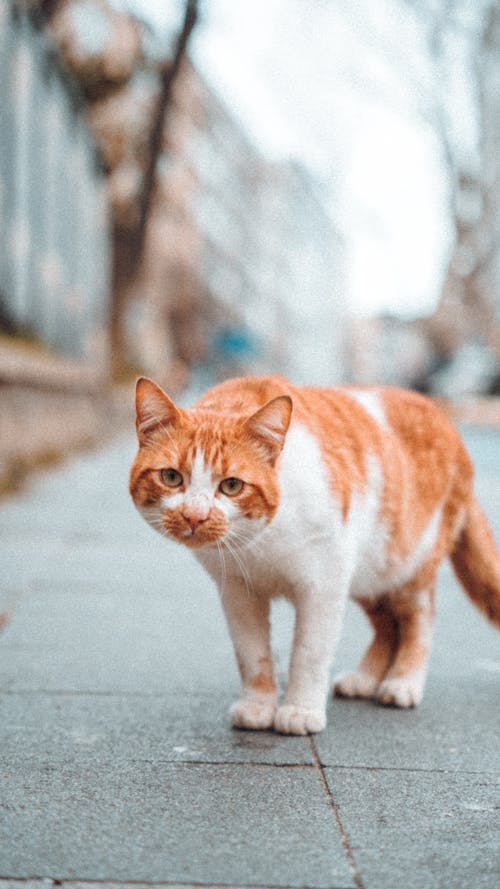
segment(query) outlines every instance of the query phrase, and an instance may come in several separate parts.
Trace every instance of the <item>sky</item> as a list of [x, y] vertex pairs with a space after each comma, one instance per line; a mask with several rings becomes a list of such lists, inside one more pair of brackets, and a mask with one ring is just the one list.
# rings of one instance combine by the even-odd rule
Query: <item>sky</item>
[[[429, 63], [422, 24], [400, 0], [201, 0], [201, 18], [191, 44], [191, 55], [198, 68], [241, 121], [263, 153], [275, 159], [294, 157], [303, 160], [320, 179], [329, 209], [347, 244], [348, 298], [353, 314], [370, 315], [389, 310], [408, 317], [430, 313], [437, 303], [451, 245], [452, 231], [447, 217], [448, 185], [434, 126], [436, 75]], [[171, 4], [167, 21], [165, 0], [123, 0], [161, 28], [182, 12], [182, 4]]]

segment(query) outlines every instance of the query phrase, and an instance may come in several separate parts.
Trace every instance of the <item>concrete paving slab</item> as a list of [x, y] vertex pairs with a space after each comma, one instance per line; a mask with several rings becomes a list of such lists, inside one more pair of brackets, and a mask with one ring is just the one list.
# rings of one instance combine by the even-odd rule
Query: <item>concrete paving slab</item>
[[169, 604], [162, 596], [146, 595], [122, 597], [118, 594], [73, 593], [27, 596], [19, 604], [14, 618], [3, 633], [0, 651], [0, 674], [2, 687], [23, 690], [43, 689], [47, 690], [162, 693], [174, 687], [178, 694], [228, 688], [228, 704], [240, 688], [230, 641], [217, 601], [197, 610], [196, 601], [185, 599], [183, 606], [174, 595]]
[[76, 760], [90, 759], [100, 763], [124, 762], [124, 768], [133, 768], [133, 762], [242, 762], [284, 765], [312, 765], [314, 761], [309, 740], [303, 737], [288, 737], [271, 732], [254, 732], [231, 729], [225, 696], [221, 694], [199, 697], [172, 693], [170, 697], [48, 694], [35, 693], [0, 694], [0, 762], [7, 770], [11, 763], [22, 760], [63, 764], [70, 764]]
[[337, 769], [326, 769], [325, 774], [358, 866], [365, 889], [400, 889], [405, 886], [414, 889], [497, 889], [500, 884], [500, 794], [499, 777], [494, 775], [446, 774], [431, 772]]
[[482, 687], [472, 684], [451, 688], [445, 680], [432, 682], [420, 707], [409, 711], [391, 709], [360, 701], [335, 700], [329, 706], [327, 730], [315, 739], [320, 760], [325, 765], [351, 766], [370, 768], [406, 768], [443, 771], [465, 770], [471, 772], [500, 771], [500, 709], [498, 705], [498, 681], [492, 678]]
[[54, 886], [53, 880], [43, 879], [16, 880], [2, 879], [0, 876], [0, 889], [49, 889]]
[[[3, 540], [0, 568], [0, 582], [19, 586], [25, 591], [42, 592], [65, 589], [70, 593], [73, 587], [91, 587], [97, 590], [109, 591], [110, 586], [110, 570], [113, 569], [113, 587], [125, 595], [156, 588], [159, 592], [172, 584], [172, 562], [184, 565], [183, 553], [170, 553], [172, 546], [165, 545], [159, 536], [157, 545], [153, 534], [144, 541], [130, 543], [120, 540], [115, 543], [98, 540], [81, 540], [68, 538], [24, 536], [20, 539], [13, 539], [8, 548]], [[193, 561], [192, 574], [196, 573], [197, 567], [201, 578], [203, 570]], [[211, 585], [205, 581], [204, 588]]]
[[[216, 592], [210, 587], [199, 590], [189, 583], [190, 573], [186, 570], [179, 578], [178, 587], [160, 594], [156, 591], [134, 596], [122, 596], [120, 592], [108, 594], [73, 590], [42, 595], [27, 595], [19, 602], [13, 619], [3, 632], [0, 650], [0, 688], [18, 690], [44, 689], [53, 691], [158, 693], [162, 694], [173, 689], [179, 694], [224, 691], [227, 709], [241, 690], [231, 642]], [[275, 646], [278, 674], [285, 675], [287, 666], [293, 619], [290, 609], [281, 607], [282, 621], [278, 620]]]
[[355, 882], [316, 768], [308, 767], [135, 763], [132, 769], [86, 762], [68, 766], [19, 763], [2, 776], [3, 838], [0, 872], [4, 877], [49, 877], [56, 879], [143, 882], [216, 883], [266, 886], [355, 887]]

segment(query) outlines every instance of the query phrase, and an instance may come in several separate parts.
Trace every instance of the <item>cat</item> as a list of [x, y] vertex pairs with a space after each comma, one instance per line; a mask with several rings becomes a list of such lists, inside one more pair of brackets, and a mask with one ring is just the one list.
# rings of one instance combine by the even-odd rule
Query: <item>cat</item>
[[[242, 696], [231, 708], [232, 725], [248, 729], [274, 729], [280, 733], [301, 735], [325, 729], [330, 667], [349, 594], [364, 610], [374, 630], [373, 639], [356, 670], [339, 676], [333, 685], [336, 695], [371, 699], [405, 709], [421, 703], [434, 616], [434, 592], [438, 565], [447, 555], [470, 598], [493, 623], [500, 627], [500, 559], [486, 518], [473, 495], [473, 468], [464, 444], [452, 424], [429, 398], [397, 388], [299, 387], [278, 376], [230, 379], [209, 390], [192, 409], [179, 408], [153, 381], [141, 377], [136, 390], [138, 453], [131, 468], [130, 491], [137, 508], [154, 529], [191, 549], [218, 586], [242, 680]], [[295, 607], [295, 628], [287, 691], [279, 704], [270, 643], [270, 601], [282, 595]]]

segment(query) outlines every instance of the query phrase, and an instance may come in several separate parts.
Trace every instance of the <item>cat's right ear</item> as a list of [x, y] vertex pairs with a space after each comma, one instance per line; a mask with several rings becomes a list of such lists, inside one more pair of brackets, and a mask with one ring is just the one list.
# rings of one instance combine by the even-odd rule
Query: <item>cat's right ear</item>
[[160, 427], [165, 428], [178, 422], [181, 416], [178, 408], [165, 392], [156, 384], [148, 378], [142, 377], [136, 383], [136, 427], [138, 438], [140, 443], [147, 441], [154, 430]]

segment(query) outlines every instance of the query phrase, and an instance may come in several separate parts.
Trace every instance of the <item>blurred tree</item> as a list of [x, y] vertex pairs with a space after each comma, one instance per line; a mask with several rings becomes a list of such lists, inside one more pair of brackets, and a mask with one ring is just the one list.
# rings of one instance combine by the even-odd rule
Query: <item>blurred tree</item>
[[[166, 45], [161, 47], [154, 43], [151, 28], [139, 19], [114, 5], [112, 0], [16, 0], [33, 8], [47, 27], [65, 68], [76, 82], [85, 101], [87, 118], [99, 148], [101, 160], [106, 171], [111, 213], [112, 245], [111, 308], [109, 327], [113, 372], [118, 375], [127, 363], [124, 329], [124, 317], [130, 291], [140, 274], [151, 211], [156, 190], [158, 161], [165, 148], [165, 129], [174, 87], [186, 53], [188, 42], [198, 17], [198, 0], [185, 0], [175, 5], [182, 11], [179, 29], [166, 27]], [[171, 11], [165, 16], [168, 23], [172, 18]]]
[[155, 187], [157, 165], [163, 146], [163, 134], [167, 112], [172, 93], [174, 83], [186, 53], [188, 42], [197, 20], [198, 12], [198, 5], [197, 0], [186, 0], [184, 18], [182, 28], [179, 34], [173, 58], [167, 60], [162, 63], [160, 70], [160, 81], [161, 87], [150, 133], [149, 144], [148, 161], [144, 175], [140, 201], [140, 211], [136, 235], [135, 250], [133, 256], [134, 265], [140, 262], [144, 245], [148, 217], [151, 204], [152, 195]]
[[[438, 355], [449, 356], [467, 339], [478, 340], [500, 351], [498, 328], [499, 306], [495, 305], [499, 262], [500, 220], [497, 209], [500, 174], [499, 132], [500, 116], [499, 78], [500, 72], [500, 6], [497, 0], [406, 0], [407, 4], [420, 17], [427, 36], [428, 51], [434, 70], [435, 91], [432, 103], [431, 120], [439, 138], [449, 186], [449, 214], [453, 232], [453, 241], [438, 308], [428, 324], [428, 331]], [[457, 88], [457, 83], [462, 83], [462, 93]]]
[[112, 288], [111, 342], [115, 377], [121, 374], [125, 368], [126, 360], [126, 351], [124, 339], [124, 314], [132, 282], [140, 275], [149, 218], [156, 182], [158, 161], [164, 148], [164, 132], [169, 107], [175, 82], [186, 54], [189, 40], [197, 21], [198, 13], [198, 0], [186, 0], [182, 25], [176, 41], [174, 53], [163, 61], [160, 66], [160, 89], [152, 116], [147, 143], [146, 160], [139, 192], [137, 222], [132, 228], [114, 224], [114, 256]]

